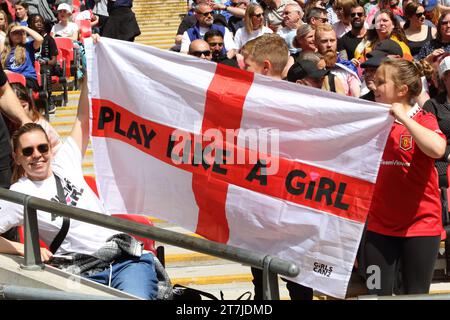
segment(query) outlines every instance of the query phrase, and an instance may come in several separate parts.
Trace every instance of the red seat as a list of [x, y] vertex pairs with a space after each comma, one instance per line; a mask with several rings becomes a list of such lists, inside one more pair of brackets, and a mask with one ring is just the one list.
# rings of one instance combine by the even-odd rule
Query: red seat
[[80, 41], [84, 43], [84, 39], [90, 37], [92, 33], [91, 22], [88, 20], [78, 20], [76, 21], [79, 27], [80, 31]]
[[67, 80], [71, 77], [74, 77], [73, 87], [76, 91], [78, 89], [77, 82], [77, 70], [79, 63], [79, 59], [78, 54], [73, 45], [72, 39], [64, 37], [54, 37], [58, 50], [58, 55], [61, 50], [61, 55], [64, 61], [65, 61], [64, 66], [65, 64], [64, 74]]
[[9, 83], [19, 83], [26, 87], [26, 79], [24, 75], [17, 73], [7, 71], [9, 72], [6, 72]]

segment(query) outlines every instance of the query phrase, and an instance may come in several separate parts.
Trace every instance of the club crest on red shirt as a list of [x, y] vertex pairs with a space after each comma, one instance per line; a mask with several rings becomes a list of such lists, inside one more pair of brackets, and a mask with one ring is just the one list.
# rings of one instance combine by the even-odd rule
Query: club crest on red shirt
[[400, 138], [400, 149], [407, 151], [411, 149], [412, 147], [412, 136], [410, 135], [401, 135]]

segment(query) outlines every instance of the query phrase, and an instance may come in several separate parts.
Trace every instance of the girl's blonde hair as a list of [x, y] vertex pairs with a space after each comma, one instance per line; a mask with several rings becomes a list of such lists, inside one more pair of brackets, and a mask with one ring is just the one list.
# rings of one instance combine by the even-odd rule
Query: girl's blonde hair
[[430, 70], [430, 65], [425, 62], [414, 62], [399, 58], [393, 59], [388, 59], [382, 62], [381, 66], [387, 67], [391, 67], [390, 74], [391, 76], [396, 88], [400, 88], [402, 85], [406, 85], [408, 89], [408, 96], [409, 100], [416, 98], [421, 93], [422, 89], [422, 84], [421, 77], [427, 74]]
[[[6, 61], [10, 53], [13, 48], [11, 38], [11, 30], [15, 27], [20, 26], [20, 23], [16, 22], [14, 22], [9, 25], [7, 29], [7, 32], [5, 40], [4, 47], [1, 60], [3, 68], [7, 69], [6, 68]], [[15, 46], [14, 58], [16, 66], [17, 65], [21, 65], [25, 62], [26, 58], [26, 51], [25, 47], [26, 39], [26, 35], [24, 35], [23, 41]]]

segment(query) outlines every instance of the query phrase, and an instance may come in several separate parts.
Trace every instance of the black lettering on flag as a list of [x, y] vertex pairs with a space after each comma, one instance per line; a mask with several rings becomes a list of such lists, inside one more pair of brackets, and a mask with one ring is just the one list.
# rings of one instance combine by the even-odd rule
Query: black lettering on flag
[[292, 170], [287, 176], [285, 185], [288, 192], [294, 195], [299, 195], [303, 193], [305, 188], [305, 184], [300, 182], [297, 182], [296, 186], [293, 186], [293, 180], [297, 177], [304, 178], [307, 176], [305, 172], [301, 170]]
[[[267, 176], [266, 171], [267, 165], [264, 160], [258, 160], [254, 167], [253, 167], [251, 171], [245, 179], [251, 182], [256, 179], [260, 182], [260, 185], [266, 186], [267, 184]], [[260, 169], [261, 169], [261, 175], [257, 174]]]
[[336, 198], [336, 200], [334, 204], [334, 206], [340, 209], [347, 210], [348, 210], [349, 206], [349, 204], [342, 203], [342, 197], [345, 193], [345, 191], [347, 184], [345, 183], [340, 183]]
[[114, 120], [114, 112], [111, 108], [104, 106], [103, 105], [100, 109], [100, 114], [97, 127], [98, 127], [99, 130], [103, 130], [104, 129], [105, 123], [110, 122]]

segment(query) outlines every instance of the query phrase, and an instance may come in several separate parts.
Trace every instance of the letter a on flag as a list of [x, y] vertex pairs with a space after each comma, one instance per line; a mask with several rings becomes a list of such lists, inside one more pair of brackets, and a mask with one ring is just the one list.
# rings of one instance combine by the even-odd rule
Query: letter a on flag
[[277, 256], [297, 264], [301, 273], [292, 280], [332, 296], [344, 298], [372, 196], [382, 154], [392, 123], [386, 106], [293, 84], [192, 57], [138, 44], [103, 38], [98, 44], [86, 43], [91, 111], [91, 135], [94, 152], [94, 166], [100, 195], [109, 213], [139, 213], [162, 218], [201, 235], [211, 240]]

